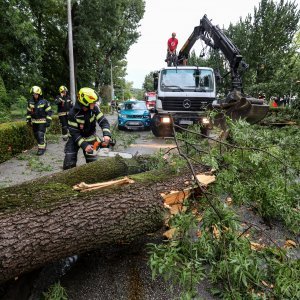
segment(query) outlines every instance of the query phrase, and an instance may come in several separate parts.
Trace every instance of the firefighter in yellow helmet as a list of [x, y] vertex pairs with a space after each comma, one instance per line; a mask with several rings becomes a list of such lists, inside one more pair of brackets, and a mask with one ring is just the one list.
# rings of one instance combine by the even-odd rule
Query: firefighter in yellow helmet
[[80, 147], [82, 149], [87, 163], [97, 160], [97, 156], [90, 155], [93, 150], [93, 146], [96, 142], [100, 142], [100, 138], [96, 134], [96, 122], [101, 127], [103, 134], [103, 141], [108, 144], [111, 138], [110, 125], [108, 121], [101, 111], [99, 107], [96, 103], [99, 97], [93, 89], [86, 87], [80, 89], [77, 96], [77, 100], [75, 106], [70, 111], [68, 117], [69, 138], [64, 148], [65, 156], [63, 166], [63, 170], [75, 167], [77, 162], [77, 155]]
[[51, 121], [52, 111], [50, 103], [42, 97], [42, 89], [38, 86], [34, 86], [29, 90], [33, 97], [28, 100], [26, 120], [28, 125], [32, 127], [35, 138], [38, 144], [38, 148], [37, 155], [43, 155], [46, 150], [46, 140], [45, 136], [46, 132], [46, 128], [50, 126]]
[[62, 128], [62, 136], [65, 141], [68, 139], [68, 114], [70, 110], [73, 106], [72, 100], [68, 94], [68, 90], [66, 86], [60, 86], [59, 89], [59, 95], [56, 97], [55, 102], [57, 105], [58, 110], [57, 108], [59, 118]]

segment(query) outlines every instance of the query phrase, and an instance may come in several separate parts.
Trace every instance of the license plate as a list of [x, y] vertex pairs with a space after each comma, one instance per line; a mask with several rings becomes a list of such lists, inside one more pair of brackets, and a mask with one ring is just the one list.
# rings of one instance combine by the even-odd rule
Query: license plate
[[131, 121], [127, 123], [129, 124], [127, 125], [140, 125], [140, 123], [138, 122]]
[[184, 125], [192, 125], [193, 123], [193, 121], [191, 120], [181, 120], [180, 119], [179, 124]]

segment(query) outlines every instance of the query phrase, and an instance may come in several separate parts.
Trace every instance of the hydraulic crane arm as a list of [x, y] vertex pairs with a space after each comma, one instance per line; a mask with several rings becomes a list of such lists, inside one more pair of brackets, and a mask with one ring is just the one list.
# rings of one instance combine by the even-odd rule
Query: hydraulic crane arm
[[214, 26], [207, 17], [205, 14], [200, 21], [200, 25], [195, 27], [192, 33], [181, 49], [178, 56], [178, 64], [185, 65], [192, 47], [199, 38], [204, 41], [206, 45], [216, 50], [220, 50], [228, 61], [230, 67], [231, 81], [231, 90], [222, 104], [221, 107], [226, 110], [226, 114], [231, 116], [232, 119], [238, 119], [242, 117], [251, 123], [255, 123], [264, 118], [268, 111], [269, 107], [263, 100], [245, 96], [243, 92], [242, 80], [239, 71], [241, 69], [245, 70], [249, 67], [243, 60], [240, 51], [228, 37], [223, 32], [218, 26]]
[[249, 66], [242, 60], [242, 57], [240, 51], [226, 35], [222, 31], [218, 26], [214, 26], [207, 17], [205, 14], [200, 21], [200, 25], [195, 27], [192, 33], [181, 49], [178, 56], [178, 60], [181, 64], [187, 59], [188, 59], [190, 51], [197, 39], [203, 40], [207, 45], [216, 50], [220, 50], [228, 61], [230, 66], [230, 70], [232, 82], [232, 90], [242, 91], [242, 82], [241, 77], [238, 70], [240, 64], [244, 70]]

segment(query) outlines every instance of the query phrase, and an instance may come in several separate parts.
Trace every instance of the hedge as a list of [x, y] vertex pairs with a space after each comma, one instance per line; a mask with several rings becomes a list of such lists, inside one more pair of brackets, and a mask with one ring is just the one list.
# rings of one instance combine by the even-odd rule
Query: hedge
[[[15, 122], [11, 122], [0, 124], [0, 163], [10, 159], [17, 154], [25, 150], [30, 149], [35, 145], [35, 141], [31, 127], [27, 126], [26, 121], [17, 121]], [[54, 134], [61, 133], [61, 128], [59, 122], [58, 116], [53, 116], [51, 126], [49, 132]]]

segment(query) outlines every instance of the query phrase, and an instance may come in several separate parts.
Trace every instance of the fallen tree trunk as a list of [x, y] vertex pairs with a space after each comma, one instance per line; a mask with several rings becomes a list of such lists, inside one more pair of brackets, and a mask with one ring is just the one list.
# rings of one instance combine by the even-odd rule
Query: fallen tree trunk
[[[81, 193], [72, 189], [69, 183], [74, 181], [66, 175], [76, 175], [75, 170], [69, 173], [65, 172], [52, 176], [48, 179], [44, 178], [14, 187], [2, 189], [0, 215], [0, 283], [53, 261], [76, 254], [91, 250], [110, 244], [127, 242], [147, 233], [157, 231], [163, 224], [165, 210], [161, 194], [171, 190], [185, 188], [185, 180], [190, 180], [191, 175], [170, 176], [170, 171], [151, 171], [131, 176], [135, 183], [125, 186], [101, 190], [97, 190]], [[63, 176], [68, 184], [61, 183]], [[85, 165], [86, 172], [89, 165]], [[115, 160], [110, 160], [111, 165]], [[42, 181], [44, 185], [39, 185]], [[117, 172], [118, 176], [122, 175]]]

